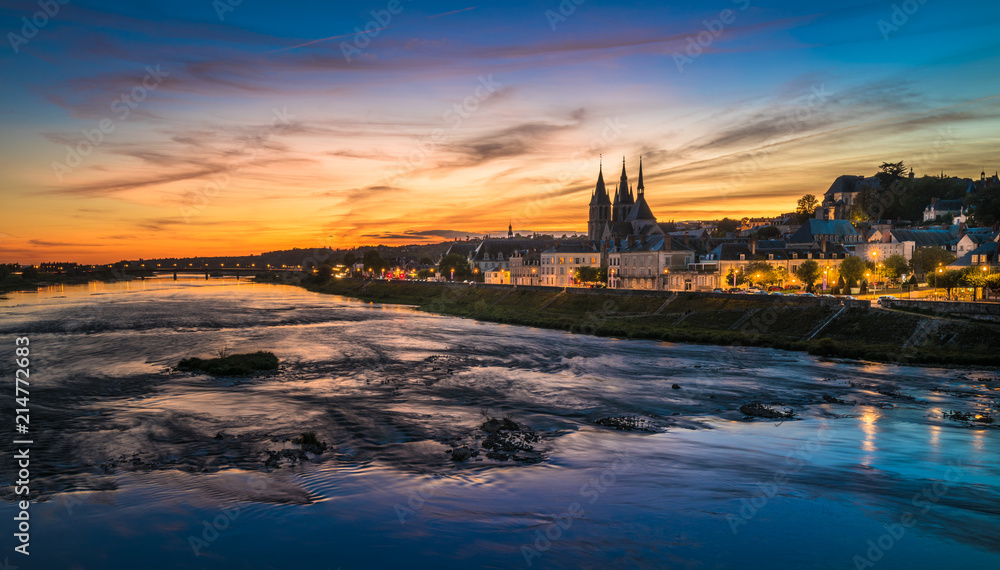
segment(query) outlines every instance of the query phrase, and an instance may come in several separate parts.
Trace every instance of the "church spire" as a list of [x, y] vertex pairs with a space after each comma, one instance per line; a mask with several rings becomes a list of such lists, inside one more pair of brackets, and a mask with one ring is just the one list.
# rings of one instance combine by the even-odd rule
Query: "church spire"
[[644, 195], [644, 190], [645, 190], [643, 178], [642, 159], [640, 155], [640, 162], [638, 178], [638, 184], [637, 188], [639, 195]]
[[634, 201], [630, 188], [626, 171], [625, 157], [623, 157], [623, 165], [619, 187], [621, 192], [623, 204], [631, 205]]

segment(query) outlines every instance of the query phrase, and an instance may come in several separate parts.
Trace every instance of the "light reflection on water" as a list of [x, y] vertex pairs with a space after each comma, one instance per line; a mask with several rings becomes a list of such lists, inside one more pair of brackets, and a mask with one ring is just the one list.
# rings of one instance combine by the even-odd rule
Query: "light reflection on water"
[[[38, 422], [33, 477], [45, 500], [34, 507], [36, 542], [45, 567], [168, 568], [405, 567], [528, 567], [569, 567], [855, 567], [852, 558], [913, 507], [913, 496], [943, 480], [951, 464], [961, 464], [960, 477], [878, 563], [879, 568], [948, 567], [956, 560], [995, 568], [1000, 562], [1000, 450], [996, 430], [967, 427], [941, 417], [946, 410], [996, 411], [999, 381], [960, 379], [957, 371], [831, 361], [780, 351], [621, 341], [450, 318], [240, 280], [154, 279], [124, 283], [57, 287], [0, 299], [2, 336], [29, 335], [33, 346], [33, 425]], [[542, 463], [527, 465], [480, 461], [454, 465], [445, 452], [456, 442], [473, 445], [484, 407], [541, 432]], [[284, 363], [278, 375], [247, 380], [169, 374], [165, 369], [186, 356], [210, 356], [224, 346], [241, 351], [272, 350]], [[320, 461], [265, 471], [262, 452], [303, 431], [314, 431], [331, 446]], [[593, 424], [598, 417], [639, 414], [663, 429], [655, 434], [610, 431]], [[744, 421], [738, 407], [752, 401], [792, 407], [799, 421]], [[238, 514], [195, 558], [189, 539], [226, 511]], [[904, 391], [913, 401], [850, 387], [848, 381]], [[583, 513], [552, 529], [577, 502]], [[960, 386], [965, 395], [934, 391], [938, 386]], [[824, 394], [847, 402], [827, 404]], [[15, 475], [5, 465], [4, 484]]]

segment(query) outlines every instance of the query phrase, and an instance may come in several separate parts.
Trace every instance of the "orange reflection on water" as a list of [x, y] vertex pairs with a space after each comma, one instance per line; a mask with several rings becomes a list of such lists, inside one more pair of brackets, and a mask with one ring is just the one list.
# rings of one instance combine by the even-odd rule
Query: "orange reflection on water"
[[866, 438], [862, 442], [862, 449], [869, 453], [865, 457], [862, 462], [867, 466], [871, 464], [873, 457], [873, 453], [877, 451], [876, 441], [877, 431], [876, 422], [880, 416], [875, 410], [868, 410], [859, 418], [861, 421], [861, 428]]

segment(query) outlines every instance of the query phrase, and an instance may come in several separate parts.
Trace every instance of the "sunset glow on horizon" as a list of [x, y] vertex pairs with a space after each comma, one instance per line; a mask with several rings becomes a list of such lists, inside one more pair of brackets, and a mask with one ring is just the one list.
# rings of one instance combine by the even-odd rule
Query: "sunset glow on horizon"
[[785, 3], [769, 1], [630, 3], [584, 1], [462, 4], [395, 0], [345, 5], [202, 1], [122, 6], [112, 1], [71, 1], [37, 25], [38, 2], [8, 1], [0, 11], [3, 33], [3, 206], [0, 210], [0, 262], [72, 261], [103, 264], [123, 259], [246, 254], [284, 249], [440, 242], [470, 235], [542, 232], [586, 232], [589, 201], [601, 163], [612, 192], [624, 159], [633, 180], [642, 156], [648, 202], [661, 222], [790, 213], [802, 194], [822, 195], [839, 174], [874, 174], [881, 163], [903, 161], [920, 175], [942, 173], [971, 178], [1000, 169], [1000, 5], [988, 2], [916, 2], [911, 13], [896, 13], [892, 2]]

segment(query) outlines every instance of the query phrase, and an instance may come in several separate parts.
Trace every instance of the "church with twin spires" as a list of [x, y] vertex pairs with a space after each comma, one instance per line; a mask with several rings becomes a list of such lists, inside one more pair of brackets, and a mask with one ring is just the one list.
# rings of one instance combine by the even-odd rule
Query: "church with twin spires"
[[609, 195], [603, 176], [603, 165], [600, 166], [598, 181], [590, 202], [590, 209], [588, 227], [588, 238], [594, 242], [609, 243], [631, 235], [638, 236], [664, 235], [664, 230], [659, 225], [646, 200], [641, 157], [639, 168], [638, 179], [635, 190], [629, 183], [624, 156], [623, 166], [620, 179], [615, 189], [613, 200]]

